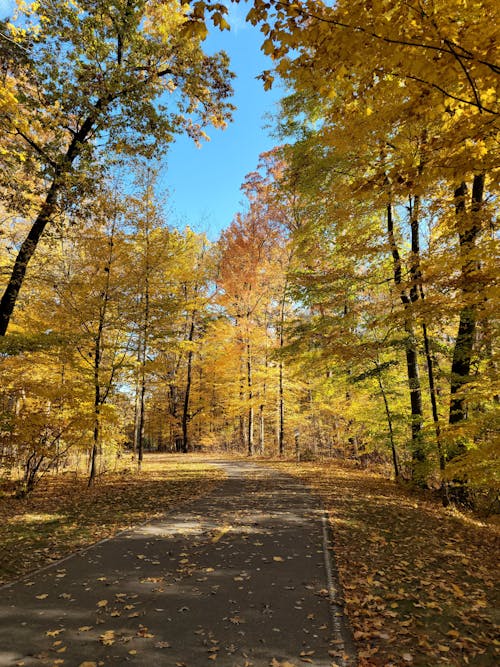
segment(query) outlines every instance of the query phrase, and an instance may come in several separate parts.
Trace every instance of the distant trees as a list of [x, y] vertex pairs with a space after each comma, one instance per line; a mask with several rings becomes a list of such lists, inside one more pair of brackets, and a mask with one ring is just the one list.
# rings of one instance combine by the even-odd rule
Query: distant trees
[[274, 58], [275, 71], [262, 74], [266, 86], [280, 76], [288, 91], [275, 122], [282, 145], [264, 155], [242, 186], [247, 202], [215, 244], [190, 230], [169, 228], [156, 193], [152, 164], [125, 193], [92, 175], [105, 167], [104, 148], [113, 158], [130, 153], [149, 160], [181, 130], [201, 139], [204, 124], [222, 125], [229, 116], [230, 77], [225, 56], [205, 57], [200, 47], [209, 19], [224, 30], [226, 8], [210, 1], [187, 4], [122, 2], [38, 3], [25, 9], [25, 23], [1, 25], [0, 138], [2, 236], [0, 264], [6, 287], [1, 309], [3, 335], [18, 303], [8, 336], [2, 336], [1, 448], [4, 465], [22, 467], [25, 491], [43, 473], [71, 454], [86, 460], [91, 480], [109, 452], [125, 443], [141, 457], [145, 448], [179, 450], [215, 445], [252, 454], [274, 453], [307, 458], [321, 453], [389, 463], [396, 478], [442, 489], [443, 499], [474, 503], [474, 493], [493, 492], [499, 480], [494, 448], [498, 421], [498, 301], [495, 259], [498, 253], [498, 99], [500, 67], [496, 62], [498, 7], [493, 1], [400, 3], [396, 2], [255, 2], [247, 18], [264, 32], [263, 50]]

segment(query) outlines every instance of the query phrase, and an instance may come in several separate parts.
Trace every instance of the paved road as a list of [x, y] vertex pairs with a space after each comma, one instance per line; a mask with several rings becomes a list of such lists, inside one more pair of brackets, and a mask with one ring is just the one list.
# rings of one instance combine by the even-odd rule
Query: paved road
[[270, 667], [311, 664], [321, 667], [350, 665], [350, 640], [340, 608], [335, 601], [335, 577], [329, 574], [330, 549], [324, 513], [306, 489], [291, 478], [246, 462], [219, 462], [229, 477], [216, 491], [150, 523], [92, 547], [0, 591], [0, 665], [84, 667], [113, 665], [195, 667], [213, 664], [223, 667]]

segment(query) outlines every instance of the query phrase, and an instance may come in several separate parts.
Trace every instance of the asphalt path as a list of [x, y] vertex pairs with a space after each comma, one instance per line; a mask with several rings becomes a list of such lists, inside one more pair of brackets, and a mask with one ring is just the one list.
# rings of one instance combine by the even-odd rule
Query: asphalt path
[[355, 664], [348, 627], [344, 617], [332, 555], [330, 528], [318, 500], [293, 478], [249, 462], [214, 462], [227, 472], [227, 480], [210, 494], [167, 513], [163, 517], [99, 543], [0, 590], [0, 665], [83, 667], [122, 665], [153, 667], [195, 667], [213, 664], [223, 667], [286, 667], [309, 664], [321, 667], [347, 667]]

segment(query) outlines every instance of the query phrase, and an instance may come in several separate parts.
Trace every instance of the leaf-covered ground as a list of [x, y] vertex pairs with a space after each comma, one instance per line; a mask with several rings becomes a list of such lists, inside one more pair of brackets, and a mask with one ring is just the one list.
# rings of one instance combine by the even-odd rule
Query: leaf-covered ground
[[208, 492], [224, 477], [222, 471], [212, 466], [182, 456], [162, 455], [148, 455], [139, 474], [135, 468], [101, 476], [93, 488], [87, 490], [87, 480], [72, 473], [46, 477], [28, 498], [21, 500], [13, 498], [5, 487], [0, 499], [0, 584], [10, 581], [29, 571], [41, 567], [70, 553], [111, 535], [120, 530], [151, 518], [189, 499]]
[[450, 509], [444, 509], [423, 494], [413, 494], [376, 474], [331, 462], [316, 463], [277, 463], [277, 467], [299, 477], [320, 495], [325, 506], [330, 511], [335, 539], [335, 556], [344, 593], [345, 605], [356, 642], [360, 667], [391, 667], [395, 666], [436, 667], [442, 665], [488, 667], [500, 664], [498, 634], [499, 609], [498, 564], [498, 529]]

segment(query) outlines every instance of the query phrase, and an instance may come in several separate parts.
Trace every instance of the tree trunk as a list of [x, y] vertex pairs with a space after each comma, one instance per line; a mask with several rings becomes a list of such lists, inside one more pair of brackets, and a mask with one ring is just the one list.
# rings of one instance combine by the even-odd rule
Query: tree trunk
[[76, 158], [80, 155], [82, 146], [87, 139], [93, 128], [98, 116], [112, 100], [112, 96], [105, 99], [100, 99], [95, 103], [93, 111], [82, 124], [78, 132], [74, 134], [65, 155], [61, 159], [60, 163], [55, 169], [54, 176], [44, 202], [25, 240], [22, 244], [17, 256], [6, 288], [0, 302], [0, 336], [5, 335], [21, 288], [25, 277], [28, 265], [34, 253], [47, 224], [49, 223], [57, 209], [57, 196], [62, 189], [64, 176], [67, 174]]
[[88, 484], [89, 487], [93, 485], [97, 471], [96, 463], [100, 447], [100, 419], [101, 407], [105, 402], [112, 383], [112, 376], [110, 377], [108, 386], [101, 393], [101, 378], [100, 374], [103, 349], [103, 337], [110, 295], [110, 285], [111, 269], [113, 258], [113, 251], [114, 223], [111, 236], [109, 240], [109, 254], [106, 267], [106, 279], [105, 286], [102, 296], [102, 303], [100, 309], [97, 331], [94, 340], [94, 362], [93, 366], [94, 376], [94, 427], [90, 469]]
[[[449, 424], [455, 424], [467, 419], [466, 399], [462, 394], [462, 389], [470, 380], [470, 373], [476, 329], [476, 305], [472, 300], [475, 289], [474, 276], [479, 269], [479, 263], [473, 256], [476, 240], [480, 232], [481, 226], [479, 217], [483, 201], [484, 185], [484, 174], [474, 176], [472, 191], [471, 215], [467, 217], [466, 204], [467, 187], [463, 182], [455, 191], [455, 206], [460, 250], [462, 261], [462, 293], [464, 297], [464, 305], [460, 313], [459, 326], [453, 354], [451, 373], [451, 396], [450, 401]], [[463, 453], [463, 445], [459, 444], [455, 454]]]
[[139, 337], [137, 353], [137, 360], [138, 366], [135, 381], [135, 389], [134, 412], [134, 422], [133, 445], [133, 451], [135, 455], [138, 452], [140, 435], [139, 437], [140, 407], [141, 379], [140, 365], [141, 363], [141, 341]]
[[146, 231], [146, 255], [145, 278], [144, 301], [144, 313], [142, 337], [142, 344], [139, 342], [141, 354], [140, 357], [140, 380], [139, 409], [137, 429], [137, 440], [138, 462], [139, 468], [143, 462], [144, 440], [145, 412], [146, 376], [146, 366], [148, 346], [150, 298], [149, 289], [149, 228]]
[[[145, 367], [145, 360], [144, 356], [141, 362], [140, 390], [139, 401], [139, 411], [137, 428], [138, 434], [138, 446], [137, 451], [139, 468], [141, 465], [143, 460], [144, 442], [145, 411], [145, 396], [146, 390]], [[143, 347], [143, 355], [145, 356], [146, 348], [146, 344], [144, 340]]]
[[101, 406], [100, 383], [99, 371], [100, 369], [101, 351], [100, 346], [101, 340], [100, 336], [101, 332], [101, 326], [95, 342], [94, 357], [94, 424], [92, 446], [90, 462], [90, 469], [88, 483], [88, 487], [91, 487], [94, 483], [97, 472], [97, 458], [99, 450], [100, 438], [100, 410]]
[[[182, 419], [182, 449], [183, 453], [187, 453], [189, 450], [189, 436], [188, 432], [189, 416], [190, 396], [192, 380], [192, 365], [193, 353], [192, 349], [189, 349], [187, 360], [187, 370], [186, 383], [183, 406]], [[194, 337], [195, 323], [195, 314], [193, 313], [192, 315], [188, 338], [188, 342], [192, 342]]]
[[279, 416], [278, 439], [278, 447], [279, 455], [281, 458], [284, 454], [284, 428], [285, 416], [284, 389], [284, 382], [283, 363], [280, 359], [279, 366]]
[[[439, 420], [437, 401], [437, 391], [435, 383], [434, 370], [434, 359], [430, 347], [430, 343], [426, 325], [423, 321], [422, 328], [426, 359], [432, 411], [439, 461], [439, 465], [441, 476], [441, 493], [443, 506], [447, 506], [449, 503], [447, 485], [444, 474], [445, 474], [446, 462], [445, 455], [441, 438], [441, 430]], [[424, 299], [424, 294], [421, 286], [421, 298]]]
[[265, 427], [264, 408], [265, 408], [264, 404], [260, 404], [259, 409], [259, 451], [262, 456], [265, 452]]
[[278, 442], [278, 449], [280, 458], [284, 455], [284, 437], [285, 415], [284, 386], [284, 364], [283, 360], [284, 338], [284, 326], [286, 299], [286, 296], [288, 284], [286, 279], [283, 289], [280, 308], [279, 339], [279, 351], [280, 355], [279, 366], [279, 419]]
[[[394, 284], [398, 288], [400, 297], [404, 310], [404, 328], [406, 333], [405, 346], [406, 365], [410, 397], [411, 421], [413, 474], [417, 466], [425, 461], [425, 453], [422, 446], [421, 431], [423, 419], [423, 413], [421, 389], [418, 364], [418, 354], [416, 337], [414, 333], [413, 320], [411, 311], [412, 301], [402, 286], [402, 266], [398, 248], [395, 239], [392, 212], [392, 206], [389, 202], [387, 206], [387, 225], [388, 237], [393, 259]], [[412, 224], [412, 250], [416, 241], [414, 224]]]
[[46, 226], [55, 212], [57, 207], [56, 199], [60, 188], [57, 178], [54, 178], [43, 205], [26, 238], [20, 248], [13, 267], [9, 281], [0, 302], [0, 335], [5, 336], [21, 287], [23, 283], [28, 265], [33, 255]]
[[254, 451], [254, 419], [253, 396], [252, 371], [251, 346], [249, 340], [247, 343], [247, 385], [249, 406], [248, 409], [248, 455], [253, 457]]
[[395, 479], [398, 480], [400, 473], [397, 454], [394, 437], [392, 418], [384, 386], [382, 381], [381, 374], [378, 364], [377, 365], [377, 371], [378, 369], [377, 378], [378, 382], [382, 395], [385, 409], [389, 432], [392, 456], [393, 464], [395, 475]]

